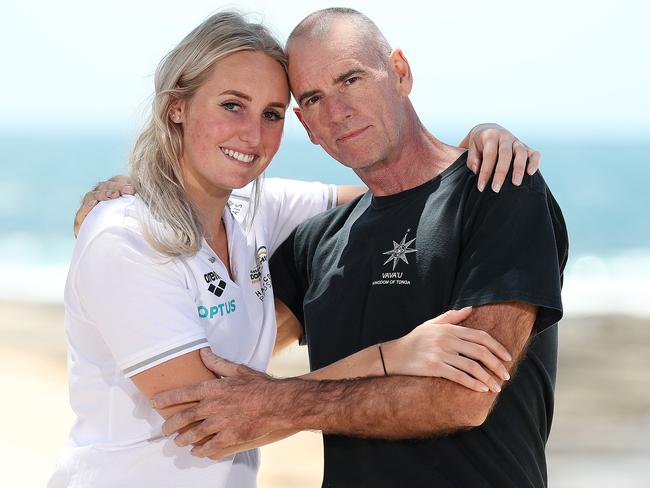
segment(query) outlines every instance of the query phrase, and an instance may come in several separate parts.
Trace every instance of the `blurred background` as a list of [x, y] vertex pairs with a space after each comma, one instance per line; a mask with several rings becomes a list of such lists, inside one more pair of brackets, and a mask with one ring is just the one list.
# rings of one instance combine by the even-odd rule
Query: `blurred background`
[[[555, 418], [548, 450], [550, 487], [650, 487], [650, 249], [650, 95], [650, 35], [647, 28], [650, 9], [643, 1], [507, 1], [389, 2], [348, 0], [345, 5], [362, 10], [378, 24], [392, 45], [402, 47], [415, 73], [414, 105], [430, 130], [447, 143], [458, 143], [475, 123], [497, 122], [543, 153], [542, 172], [564, 211], [572, 241], [564, 288], [565, 318], [560, 325], [560, 357]], [[284, 40], [295, 24], [314, 9], [337, 5], [319, 1], [244, 1], [228, 4], [211, 1], [75, 1], [9, 0], [0, 9], [0, 46], [3, 66], [0, 87], [0, 378], [3, 388], [2, 413], [6, 423], [0, 448], [4, 486], [21, 487], [43, 486], [52, 471], [58, 450], [64, 445], [73, 417], [67, 402], [62, 294], [73, 243], [72, 220], [81, 196], [98, 181], [125, 171], [129, 146], [146, 113], [155, 67], [161, 57], [208, 15], [225, 7], [253, 13]], [[264, 449], [260, 487], [319, 487], [322, 450], [318, 433], [306, 433]], [[297, 121], [287, 116], [283, 146], [266, 174], [337, 183], [356, 183], [356, 177], [309, 143]], [[295, 347], [274, 360], [271, 370], [277, 374], [295, 374], [307, 369], [305, 350]]]

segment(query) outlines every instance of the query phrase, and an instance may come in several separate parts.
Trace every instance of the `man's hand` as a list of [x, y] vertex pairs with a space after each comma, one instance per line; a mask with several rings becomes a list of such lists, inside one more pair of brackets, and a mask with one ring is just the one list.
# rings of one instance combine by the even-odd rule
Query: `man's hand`
[[518, 139], [509, 131], [497, 124], [481, 124], [474, 127], [458, 146], [468, 149], [467, 164], [471, 171], [478, 175], [478, 190], [482, 192], [494, 171], [492, 190], [498, 193], [501, 188], [512, 163], [513, 166], [512, 183], [518, 187], [522, 182], [525, 170], [531, 176], [538, 170], [541, 160], [541, 156], [539, 152], [530, 148]]
[[194, 456], [217, 458], [240, 449], [230, 449], [234, 446], [243, 446], [270, 435], [283, 428], [272, 424], [272, 416], [265, 415], [265, 412], [276, 414], [273, 404], [274, 392], [282, 382], [245, 366], [232, 363], [215, 355], [206, 348], [201, 350], [201, 357], [205, 365], [220, 378], [193, 386], [163, 392], [153, 397], [152, 404], [157, 410], [180, 404], [199, 401], [202, 403], [175, 414], [163, 424], [163, 434], [169, 435], [175, 432], [184, 431], [175, 438], [175, 443], [180, 446], [195, 445], [191, 452]]
[[76, 213], [73, 228], [75, 238], [77, 237], [81, 224], [91, 210], [96, 206], [98, 202], [113, 199], [125, 195], [134, 195], [135, 191], [133, 186], [129, 177], [124, 175], [117, 175], [106, 181], [100, 182], [90, 191], [84, 195], [81, 205]]

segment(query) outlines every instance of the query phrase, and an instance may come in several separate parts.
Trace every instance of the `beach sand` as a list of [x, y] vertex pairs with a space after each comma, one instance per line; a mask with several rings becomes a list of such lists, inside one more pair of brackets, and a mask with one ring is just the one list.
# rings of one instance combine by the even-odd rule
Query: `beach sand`
[[[650, 320], [612, 316], [563, 320], [560, 329], [560, 359], [554, 424], [548, 448], [549, 486], [556, 488], [633, 488], [650, 487], [650, 388]], [[3, 393], [2, 417], [4, 422], [0, 451], [3, 486], [18, 487], [43, 487], [52, 471], [58, 450], [64, 445], [73, 416], [68, 405], [62, 306], [13, 302], [0, 304], [0, 377]], [[307, 432], [263, 449], [259, 486], [263, 488], [307, 488], [320, 486], [322, 463], [321, 440], [319, 434]], [[274, 358], [270, 371], [277, 375], [294, 375], [307, 371], [306, 348], [294, 347]]]

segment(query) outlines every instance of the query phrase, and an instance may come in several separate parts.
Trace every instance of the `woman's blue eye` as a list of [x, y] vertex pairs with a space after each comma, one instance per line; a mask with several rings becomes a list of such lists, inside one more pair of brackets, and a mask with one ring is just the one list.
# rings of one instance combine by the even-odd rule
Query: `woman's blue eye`
[[237, 103], [231, 102], [226, 102], [221, 105], [226, 109], [226, 110], [236, 112], [234, 111], [238, 111], [241, 107], [241, 105]]
[[263, 115], [265, 119], [272, 121], [281, 120], [285, 118], [278, 113], [273, 111], [268, 111], [263, 114]]

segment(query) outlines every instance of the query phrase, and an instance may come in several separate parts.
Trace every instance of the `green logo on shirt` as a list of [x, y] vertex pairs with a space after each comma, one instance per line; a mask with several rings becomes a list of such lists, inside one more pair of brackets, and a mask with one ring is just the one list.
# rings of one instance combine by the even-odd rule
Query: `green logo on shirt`
[[202, 306], [198, 306], [198, 314], [200, 318], [211, 318], [218, 317], [230, 314], [235, 312], [236, 308], [236, 303], [235, 299], [229, 300], [231, 301], [221, 303], [217, 305], [209, 307]]

